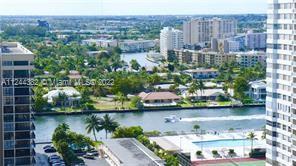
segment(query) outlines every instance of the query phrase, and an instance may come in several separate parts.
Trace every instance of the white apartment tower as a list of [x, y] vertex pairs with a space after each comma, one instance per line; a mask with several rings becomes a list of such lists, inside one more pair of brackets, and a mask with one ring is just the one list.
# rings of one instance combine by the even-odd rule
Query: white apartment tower
[[168, 50], [169, 51], [176, 49], [182, 49], [184, 44], [183, 39], [183, 32], [170, 27], [166, 27], [162, 29], [160, 35], [160, 51], [163, 56], [167, 59], [168, 54]]
[[214, 18], [210, 19], [193, 19], [187, 22], [183, 23], [184, 44], [187, 45], [199, 45], [203, 46], [206, 43], [210, 42], [211, 38], [224, 39], [232, 37], [236, 35], [237, 33], [237, 21], [235, 20], [227, 19]]
[[267, 145], [266, 162], [266, 166], [292, 166], [296, 165], [296, 88], [296, 52], [295, 54], [296, 46], [296, 23], [295, 25], [296, 4], [296, 0], [268, 0], [268, 5], [267, 36], [267, 87], [266, 110], [266, 141]]

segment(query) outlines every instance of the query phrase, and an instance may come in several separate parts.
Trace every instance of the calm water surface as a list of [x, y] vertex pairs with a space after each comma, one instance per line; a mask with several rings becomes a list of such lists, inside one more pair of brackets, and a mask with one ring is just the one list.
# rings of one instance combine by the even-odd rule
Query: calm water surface
[[137, 60], [138, 63], [143, 67], [149, 67], [158, 66], [158, 64], [154, 63], [150, 61], [149, 61], [145, 58], [148, 52], [143, 52], [145, 53], [125, 53], [121, 55], [122, 60], [123, 60], [128, 63], [133, 59]]
[[[117, 121], [124, 126], [132, 126], [139, 125], [143, 127], [145, 131], [157, 130], [162, 132], [169, 131], [177, 131], [179, 132], [184, 131], [188, 132], [192, 130], [194, 124], [199, 124], [203, 130], [212, 130], [219, 131], [228, 130], [229, 128], [242, 129], [260, 129], [264, 126], [265, 122], [264, 118], [265, 116], [265, 107], [256, 107], [254, 108], [245, 108], [223, 109], [199, 109], [177, 110], [157, 112], [126, 113], [115, 113], [109, 114]], [[63, 115], [59, 116], [46, 116], [36, 117], [35, 123], [36, 127], [36, 141], [47, 141], [51, 139], [51, 136], [54, 130], [59, 124], [64, 122], [70, 125], [71, 129], [77, 132], [88, 135], [92, 138], [92, 134], [86, 134], [84, 120], [86, 117], [86, 115]], [[163, 118], [171, 115], [175, 115], [179, 118], [182, 118], [181, 121], [174, 123], [165, 123]], [[104, 137], [104, 133], [100, 132], [98, 137]], [[105, 114], [96, 114], [99, 116], [103, 116]]]

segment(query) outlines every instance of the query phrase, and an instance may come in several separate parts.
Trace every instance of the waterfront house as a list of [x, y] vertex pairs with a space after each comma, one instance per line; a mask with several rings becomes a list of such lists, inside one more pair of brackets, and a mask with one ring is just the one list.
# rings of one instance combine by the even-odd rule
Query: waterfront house
[[48, 103], [53, 105], [56, 106], [75, 106], [79, 105], [81, 99], [81, 95], [75, 88], [71, 87], [61, 87], [63, 88], [58, 88], [54, 90], [50, 91], [42, 97], [45, 98], [46, 98]]
[[175, 94], [171, 92], [152, 92], [148, 93], [144, 92], [141, 92], [138, 96], [140, 97], [142, 102], [145, 108], [146, 107], [154, 107], [171, 106], [176, 106], [178, 102], [182, 101], [181, 100], [181, 97], [180, 97]]
[[185, 69], [184, 74], [190, 75], [192, 78], [197, 79], [209, 79], [216, 78], [218, 75], [218, 70], [214, 69], [209, 69], [197, 68], [199, 69], [194, 69], [186, 70]]
[[226, 97], [225, 92], [224, 93], [223, 89], [205, 89], [201, 91], [199, 90], [196, 92], [192, 94], [187, 92], [183, 94], [184, 99], [186, 97], [194, 100], [211, 101], [216, 101], [218, 96], [222, 96]]
[[262, 81], [254, 81], [249, 83], [250, 87], [249, 91], [249, 95], [254, 101], [261, 102], [265, 102], [267, 92], [266, 94], [266, 82], [261, 80]]

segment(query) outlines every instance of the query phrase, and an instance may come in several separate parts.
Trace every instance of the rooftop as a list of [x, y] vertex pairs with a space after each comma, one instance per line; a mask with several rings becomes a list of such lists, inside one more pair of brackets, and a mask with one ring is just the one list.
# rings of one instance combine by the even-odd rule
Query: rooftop
[[259, 81], [254, 81], [249, 83], [252, 88], [266, 88], [266, 82], [261, 80]]
[[214, 69], [207, 69], [197, 68], [199, 69], [194, 69], [186, 70], [184, 71], [188, 73], [199, 72], [218, 72], [218, 70]]
[[111, 139], [104, 141], [104, 145], [124, 164], [122, 165], [133, 166], [149, 166], [147, 165], [154, 166], [160, 166], [164, 165], [162, 160], [147, 148], [136, 140], [137, 139], [131, 138], [123, 138], [121, 139]]
[[12, 54], [33, 54], [32, 52], [27, 49], [19, 43], [15, 42], [2, 42], [4, 43], [0, 43], [0, 53], [7, 55]]
[[139, 95], [139, 97], [143, 100], [164, 100], [173, 99], [171, 100], [176, 99], [180, 99], [180, 97], [173, 93], [169, 92], [152, 92], [148, 93], [142, 92]]
[[193, 94], [184, 94], [185, 96], [188, 95], [192, 97], [193, 96], [212, 96], [225, 95], [225, 91], [224, 93], [223, 89], [204, 89], [203, 91], [202, 89], [202, 93], [200, 90]]

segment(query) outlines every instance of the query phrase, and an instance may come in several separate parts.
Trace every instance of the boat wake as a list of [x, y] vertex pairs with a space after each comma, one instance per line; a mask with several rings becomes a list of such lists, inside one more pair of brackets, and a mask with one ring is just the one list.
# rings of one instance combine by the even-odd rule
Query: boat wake
[[261, 114], [257, 115], [241, 116], [234, 116], [218, 117], [205, 117], [189, 118], [183, 118], [179, 121], [184, 122], [202, 121], [229, 121], [246, 120], [254, 120], [259, 119], [257, 120], [264, 119], [265, 119], [266, 115], [264, 114]]

